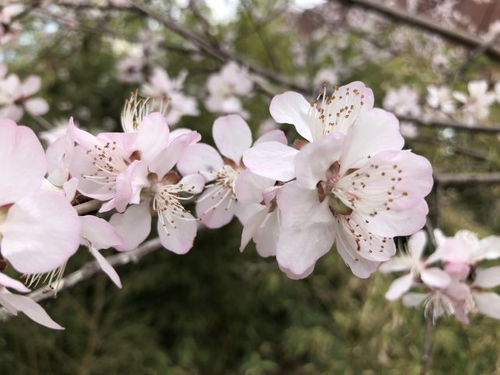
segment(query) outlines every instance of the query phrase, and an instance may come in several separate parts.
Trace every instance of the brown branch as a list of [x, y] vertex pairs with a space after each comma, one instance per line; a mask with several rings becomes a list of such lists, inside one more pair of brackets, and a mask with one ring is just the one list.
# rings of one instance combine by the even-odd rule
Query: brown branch
[[458, 185], [479, 184], [496, 184], [500, 183], [500, 172], [493, 172], [491, 173], [453, 173], [435, 174], [434, 178], [440, 186], [454, 186]]
[[147, 16], [157, 21], [178, 35], [190, 41], [202, 51], [211, 56], [223, 62], [234, 61], [245, 67], [250, 71], [275, 83], [292, 89], [304, 92], [309, 90], [300, 85], [263, 68], [253, 64], [227, 50], [222, 49], [222, 47], [215, 47], [203, 37], [191, 31], [176, 21], [149, 7], [135, 2], [129, 1], [130, 4], [137, 12]]
[[[36, 290], [27, 295], [29, 297], [35, 301], [38, 302], [55, 297], [57, 293], [70, 288], [81, 282], [89, 279], [95, 275], [101, 272], [101, 268], [96, 261], [89, 261], [79, 269], [63, 278], [59, 282], [57, 292], [51, 285], [47, 285]], [[157, 238], [148, 241], [134, 250], [117, 254], [106, 258], [112, 266], [119, 266], [138, 262], [140, 259], [162, 247], [160, 240]], [[3, 309], [0, 312], [0, 321], [6, 321], [12, 316]]]
[[450, 120], [425, 120], [412, 117], [404, 116], [397, 116], [402, 121], [406, 121], [414, 123], [415, 125], [427, 127], [452, 128], [452, 129], [476, 132], [488, 133], [493, 134], [500, 133], [500, 124], [492, 124], [489, 126], [470, 126], [456, 121]]
[[[466, 32], [456, 29], [446, 27], [439, 23], [425, 16], [412, 14], [393, 6], [391, 7], [383, 4], [382, 2], [374, 0], [340, 0], [349, 5], [354, 5], [359, 6], [368, 10], [376, 12], [396, 22], [402, 22], [431, 33], [437, 34], [448, 41], [453, 42], [472, 49], [479, 48], [484, 45], [484, 41], [481, 39]], [[500, 61], [500, 49], [493, 45], [487, 45], [484, 52], [492, 58]]]

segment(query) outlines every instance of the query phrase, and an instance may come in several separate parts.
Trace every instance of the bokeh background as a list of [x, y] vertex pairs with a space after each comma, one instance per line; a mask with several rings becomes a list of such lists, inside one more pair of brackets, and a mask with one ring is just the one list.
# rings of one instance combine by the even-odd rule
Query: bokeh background
[[[421, 309], [409, 309], [383, 298], [392, 276], [377, 274], [366, 280], [355, 278], [334, 251], [322, 258], [312, 276], [302, 281], [290, 280], [278, 270], [274, 260], [259, 258], [252, 245], [239, 254], [240, 224], [236, 221], [216, 231], [201, 230], [192, 250], [182, 257], [160, 249], [136, 263], [117, 268], [124, 286], [120, 291], [102, 274], [42, 303], [51, 316], [67, 328], [62, 332], [50, 331], [21, 316], [0, 325], [0, 374], [246, 374], [419, 374], [425, 318]], [[498, 172], [500, 161], [499, 132], [479, 130], [500, 126], [500, 104], [491, 102], [486, 117], [467, 114], [457, 100], [450, 114], [435, 109], [428, 102], [428, 87], [434, 85], [466, 93], [470, 81], [485, 80], [491, 93], [500, 77], [496, 33], [500, 31], [500, 5], [498, 1], [374, 1], [414, 17], [425, 17], [440, 27], [467, 33], [480, 42], [476, 46], [467, 46], [401, 20], [390, 18], [351, 1], [178, 0], [162, 1], [137, 2], [209, 41], [211, 48], [223, 50], [264, 70], [273, 77], [286, 77], [285, 85], [248, 69], [256, 88], [250, 94], [238, 97], [255, 136], [269, 116], [268, 107], [272, 94], [288, 90], [291, 81], [313, 99], [324, 81], [339, 85], [360, 79], [374, 90], [377, 106], [384, 106], [410, 121], [401, 122], [408, 147], [432, 160], [436, 176], [452, 176], [457, 173], [483, 174]], [[176, 125], [190, 127], [202, 133], [204, 141], [211, 144], [211, 126], [218, 113], [206, 109], [207, 79], [221, 69], [231, 58], [216, 59], [171, 28], [135, 9], [126, 1], [24, 2], [28, 10], [17, 19], [21, 27], [16, 37], [0, 46], [0, 61], [21, 78], [35, 73], [42, 78], [41, 95], [51, 107], [45, 116], [24, 115], [21, 122], [41, 133], [66, 121], [72, 115], [85, 130], [120, 130], [120, 112], [130, 92], [144, 85], [155, 66], [176, 77], [184, 71], [188, 72], [182, 90], [197, 100], [200, 116], [183, 116]], [[434, 330], [429, 374], [500, 374], [500, 322], [474, 314], [468, 326], [453, 319], [441, 318]], [[463, 227], [483, 236], [500, 232], [500, 187], [497, 181], [481, 181], [468, 174], [464, 181], [439, 184], [429, 198], [431, 224], [451, 235]], [[136, 82], [124, 82], [123, 60], [131, 57], [145, 60]], [[68, 272], [76, 269], [90, 258], [83, 253], [68, 265]], [[436, 121], [466, 124], [470, 129], [441, 126]], [[296, 136], [285, 126], [291, 142]]]

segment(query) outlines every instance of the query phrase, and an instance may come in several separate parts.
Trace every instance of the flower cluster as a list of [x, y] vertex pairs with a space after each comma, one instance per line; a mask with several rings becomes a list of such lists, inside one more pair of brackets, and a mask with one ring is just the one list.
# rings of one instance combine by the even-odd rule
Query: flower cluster
[[17, 121], [21, 119], [25, 110], [34, 116], [42, 115], [48, 112], [49, 108], [48, 104], [44, 99], [37, 97], [31, 97], [40, 90], [41, 85], [41, 81], [40, 77], [33, 75], [30, 76], [23, 81], [15, 74], [9, 74], [6, 66], [0, 64], [0, 118], [8, 118]]
[[417, 118], [421, 116], [425, 119], [430, 120], [443, 120], [451, 118], [462, 121], [469, 126], [473, 126], [488, 119], [492, 107], [496, 102], [500, 103], [500, 82], [496, 83], [492, 90], [489, 90], [488, 83], [483, 80], [478, 81], [469, 81], [467, 87], [467, 92], [455, 91], [444, 85], [432, 85], [428, 86], [424, 104], [420, 104], [420, 94], [418, 90], [405, 85], [398, 88], [392, 88], [388, 90], [384, 99], [383, 104], [384, 108], [393, 112], [397, 115]]
[[253, 90], [253, 81], [249, 78], [247, 69], [240, 67], [236, 62], [229, 62], [217, 73], [210, 76], [207, 83], [208, 96], [205, 101], [205, 105], [208, 110], [215, 113], [238, 113], [247, 119], [248, 114], [243, 108], [239, 97], [245, 97], [250, 95]]
[[[123, 132], [106, 132], [95, 135], [80, 129], [71, 119], [62, 134], [50, 144], [45, 153], [31, 130], [4, 119], [0, 127], [3, 153], [0, 190], [2, 219], [0, 225], [2, 258], [17, 271], [25, 275], [29, 286], [47, 278], [56, 288], [68, 260], [81, 244], [87, 249], [111, 280], [120, 288], [120, 277], [99, 251], [110, 248], [125, 252], [134, 249], [146, 239], [154, 226], [164, 248], [178, 254], [185, 254], [192, 248], [199, 227], [219, 228], [227, 224], [236, 216], [243, 225], [240, 251], [252, 240], [262, 257], [274, 256], [281, 270], [294, 279], [304, 278], [312, 272], [317, 261], [335, 245], [339, 254], [355, 275], [365, 278], [374, 272], [381, 262], [389, 260], [396, 252], [394, 237], [411, 235], [423, 227], [428, 210], [425, 198], [432, 188], [432, 169], [428, 160], [404, 148], [398, 121], [391, 113], [373, 107], [373, 92], [361, 82], [354, 82], [327, 93], [325, 89], [315, 102], [309, 103], [300, 93], [288, 92], [275, 96], [271, 102], [270, 113], [276, 122], [293, 124], [301, 138], [289, 146], [284, 131], [277, 129], [266, 132], [253, 142], [251, 129], [240, 115], [234, 114], [216, 118], [211, 132], [217, 148], [200, 142], [201, 136], [195, 131], [183, 128], [172, 130], [169, 125], [179, 117], [171, 115], [177, 108], [167, 106], [158, 99], [142, 99], [135, 92], [125, 105], [121, 118]], [[37, 304], [34, 312], [15, 302], [6, 287], [26, 292], [25, 285], [4, 275], [1, 303], [11, 312], [24, 311], [37, 322], [53, 328], [59, 328]], [[72, 206], [91, 199], [100, 203], [99, 213], [78, 216]], [[177, 90], [183, 79], [171, 80], [157, 69], [157, 79], [143, 89], [152, 91], [159, 80]], [[35, 150], [27, 156], [26, 149]], [[30, 234], [23, 233], [29, 225]]]
[[458, 231], [454, 237], [447, 237], [439, 230], [435, 230], [434, 234], [437, 246], [434, 252], [427, 257], [423, 257], [427, 242], [427, 237], [424, 231], [417, 232], [409, 239], [406, 253], [396, 257], [381, 265], [380, 271], [385, 273], [390, 272], [407, 272], [392, 283], [385, 297], [390, 300], [395, 300], [401, 297], [405, 306], [417, 306], [423, 303], [425, 307], [425, 313], [434, 320], [444, 315], [453, 315], [461, 322], [468, 323], [468, 315], [472, 312], [480, 312], [493, 318], [500, 319], [500, 296], [490, 289], [500, 285], [500, 266], [485, 267], [488, 260], [500, 258], [500, 236], [490, 236], [479, 240], [475, 233], [465, 230]]

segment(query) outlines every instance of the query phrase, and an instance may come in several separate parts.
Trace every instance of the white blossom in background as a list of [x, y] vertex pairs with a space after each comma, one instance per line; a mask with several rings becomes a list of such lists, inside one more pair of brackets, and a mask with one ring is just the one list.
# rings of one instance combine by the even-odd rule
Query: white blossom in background
[[5, 44], [11, 41], [16, 38], [19, 34], [21, 30], [21, 24], [15, 20], [15, 17], [23, 12], [24, 6], [20, 3], [3, 4], [3, 1], [0, 7], [0, 45]]
[[442, 71], [449, 67], [449, 59], [445, 54], [439, 53], [437, 54], [433, 54], [431, 63], [433, 68]]
[[[411, 257], [405, 255], [394, 258], [380, 266], [381, 272], [397, 272], [407, 270], [411, 270], [410, 274], [400, 277], [393, 282], [386, 294], [386, 299], [393, 300], [402, 297], [403, 305], [413, 307], [424, 304], [426, 316], [434, 320], [446, 315], [451, 315], [464, 324], [469, 322], [468, 315], [472, 312], [480, 312], [492, 318], [500, 319], [500, 296], [489, 289], [500, 285], [500, 266], [495, 266], [488, 268], [483, 268], [481, 264], [482, 260], [492, 260], [500, 257], [500, 236], [490, 236], [480, 240], [475, 233], [465, 230], [458, 231], [454, 237], [447, 237], [439, 230], [435, 230], [434, 235], [438, 248], [424, 260], [420, 260], [425, 244], [425, 234], [417, 234], [411, 237], [409, 244]], [[440, 265], [431, 268], [425, 269], [430, 264]], [[432, 271], [428, 276], [422, 273]]]
[[123, 82], [132, 83], [140, 83], [144, 80], [144, 76], [143, 71], [145, 64], [145, 60], [141, 57], [126, 57], [121, 60], [117, 63], [118, 79]]
[[35, 116], [43, 115], [48, 112], [49, 108], [48, 104], [43, 98], [37, 97], [32, 97], [41, 89], [41, 80], [39, 76], [32, 75], [22, 82], [16, 74], [11, 74], [7, 75], [7, 69], [4, 65], [0, 65], [0, 118], [9, 118], [15, 121], [19, 121], [22, 117], [25, 111]]
[[148, 81], [142, 86], [141, 90], [144, 96], [166, 98], [168, 105], [166, 113], [167, 122], [171, 126], [177, 124], [183, 116], [197, 116], [199, 113], [197, 102], [195, 98], [184, 94], [182, 90], [183, 90], [184, 81], [187, 76], [187, 72], [183, 71], [175, 78], [171, 78], [166, 71], [156, 66], [150, 76]]
[[39, 138], [45, 141], [47, 145], [49, 145], [56, 141], [57, 139], [66, 134], [68, 122], [67, 120], [59, 120], [55, 122], [54, 121], [53, 127], [50, 129], [43, 131], [38, 134]]
[[491, 23], [489, 26], [487, 33], [483, 36], [484, 40], [488, 41], [492, 41], [493, 39], [497, 38], [500, 33], [500, 22], [499, 20], [495, 20], [497, 21]]
[[499, 81], [495, 84], [494, 88], [496, 99], [497, 102], [500, 103], [500, 81]]
[[383, 106], [384, 108], [393, 112], [397, 115], [404, 116], [418, 117], [421, 113], [421, 108], [419, 104], [419, 93], [415, 90], [406, 85], [404, 85], [397, 89], [393, 88], [388, 90], [383, 100]]
[[435, 110], [440, 111], [446, 114], [452, 114], [455, 110], [455, 103], [453, 99], [451, 90], [445, 86], [438, 86], [432, 85], [427, 87], [427, 97], [426, 99], [428, 106]]
[[462, 104], [460, 110], [466, 123], [472, 126], [475, 122], [484, 120], [490, 115], [490, 107], [496, 99], [495, 93], [488, 91], [488, 83], [482, 79], [477, 81], [470, 81], [468, 84], [468, 93], [461, 92], [457, 91], [453, 92], [453, 97]]
[[337, 84], [339, 80], [339, 78], [337, 70], [333, 68], [323, 68], [318, 71], [314, 78], [313, 83], [315, 88], [320, 88], [324, 85], [331, 86]]
[[242, 115], [244, 117], [248, 117], [248, 113], [243, 110], [242, 104], [240, 98], [250, 96], [253, 89], [253, 83], [249, 76], [248, 70], [231, 61], [222, 67], [221, 71], [211, 75], [208, 79], [207, 84], [208, 96], [205, 101], [205, 105], [208, 110], [215, 113], [234, 113]]
[[406, 138], [412, 139], [417, 137], [419, 133], [418, 131], [418, 127], [412, 123], [404, 121], [400, 123], [400, 131], [402, 135]]

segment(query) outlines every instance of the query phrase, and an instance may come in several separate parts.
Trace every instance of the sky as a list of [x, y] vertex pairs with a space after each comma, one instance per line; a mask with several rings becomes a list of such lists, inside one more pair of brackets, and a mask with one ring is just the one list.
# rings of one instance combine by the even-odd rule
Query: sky
[[[207, 5], [212, 9], [213, 18], [217, 21], [222, 22], [226, 22], [231, 20], [235, 15], [240, 0], [206, 0]], [[302, 10], [311, 8], [318, 5], [326, 2], [326, 0], [292, 0], [293, 8], [297, 10]]]

